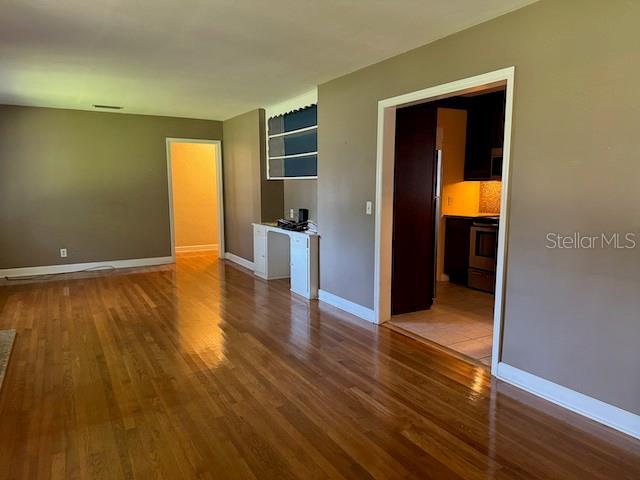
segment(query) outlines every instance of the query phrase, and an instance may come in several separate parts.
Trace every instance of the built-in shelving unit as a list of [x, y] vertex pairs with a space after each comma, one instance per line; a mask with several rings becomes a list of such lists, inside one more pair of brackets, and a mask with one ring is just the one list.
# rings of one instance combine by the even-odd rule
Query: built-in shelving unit
[[317, 160], [318, 156], [317, 141], [317, 104], [304, 107], [268, 118], [267, 129], [267, 178], [272, 180], [281, 179], [308, 179], [317, 178]]

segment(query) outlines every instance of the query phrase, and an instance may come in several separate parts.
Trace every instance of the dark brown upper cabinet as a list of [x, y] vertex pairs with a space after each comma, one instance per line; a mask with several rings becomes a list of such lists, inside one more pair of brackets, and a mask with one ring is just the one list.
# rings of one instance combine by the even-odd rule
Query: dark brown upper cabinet
[[496, 180], [502, 177], [502, 152], [504, 137], [505, 91], [499, 91], [466, 98], [467, 119], [465, 164], [464, 179], [468, 181], [489, 180]]

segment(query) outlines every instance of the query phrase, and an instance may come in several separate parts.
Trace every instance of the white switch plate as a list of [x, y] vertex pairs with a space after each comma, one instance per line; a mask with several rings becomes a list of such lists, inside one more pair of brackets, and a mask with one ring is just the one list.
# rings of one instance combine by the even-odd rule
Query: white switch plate
[[365, 210], [367, 215], [371, 215], [372, 213], [372, 201], [367, 201], [366, 204], [366, 208]]
[[66, 258], [67, 256], [67, 249], [65, 248], [61, 248], [60, 251], [60, 257], [62, 258]]
[[294, 219], [295, 217], [294, 218], [295, 212], [294, 214], [294, 209], [290, 209], [289, 214], [290, 219]]

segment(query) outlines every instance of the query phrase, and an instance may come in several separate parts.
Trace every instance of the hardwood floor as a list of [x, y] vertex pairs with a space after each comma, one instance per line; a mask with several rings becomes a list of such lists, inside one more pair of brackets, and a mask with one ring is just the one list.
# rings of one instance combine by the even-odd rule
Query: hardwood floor
[[640, 479], [640, 442], [632, 439], [488, 377], [487, 372], [385, 328], [379, 328], [323, 304], [309, 303], [289, 293], [286, 281], [263, 282], [239, 268], [204, 254], [181, 257], [176, 265], [138, 271], [82, 274], [0, 287], [0, 328], [17, 328], [16, 342], [0, 397], [0, 479], [75, 478], [79, 479], [159, 478], [168, 479], [212, 478], [479, 479], [489, 478]]

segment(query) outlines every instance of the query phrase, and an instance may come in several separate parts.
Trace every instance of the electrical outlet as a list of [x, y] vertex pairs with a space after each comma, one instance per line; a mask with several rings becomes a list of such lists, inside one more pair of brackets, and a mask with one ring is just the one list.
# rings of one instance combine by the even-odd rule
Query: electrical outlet
[[62, 258], [66, 258], [67, 256], [67, 249], [65, 248], [61, 248], [60, 251], [60, 257]]
[[372, 213], [372, 201], [367, 201], [365, 211], [367, 215], [371, 215]]
[[289, 214], [289, 218], [291, 219], [295, 219], [295, 214], [294, 209], [290, 209]]
[[453, 197], [449, 196], [447, 198], [447, 206], [449, 206], [449, 207], [453, 205]]

